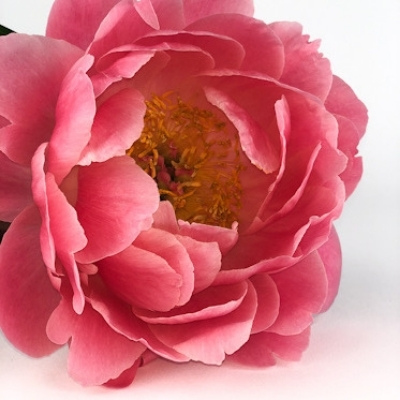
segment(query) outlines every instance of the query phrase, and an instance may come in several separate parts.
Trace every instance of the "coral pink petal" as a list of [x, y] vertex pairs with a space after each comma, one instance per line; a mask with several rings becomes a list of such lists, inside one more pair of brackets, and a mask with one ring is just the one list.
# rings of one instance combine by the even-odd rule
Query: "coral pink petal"
[[317, 250], [322, 261], [325, 267], [327, 277], [328, 285], [327, 296], [323, 305], [321, 309], [322, 312], [327, 310], [333, 302], [338, 292], [341, 275], [342, 259], [341, 249], [338, 234], [333, 226], [327, 242], [323, 245]]
[[234, 360], [242, 364], [257, 367], [264, 367], [271, 366], [276, 364], [276, 356], [282, 359], [290, 361], [298, 361], [301, 357], [302, 353], [307, 349], [309, 341], [310, 328], [307, 328], [298, 334], [289, 336], [283, 336], [271, 333], [263, 332], [251, 336], [249, 340], [246, 344], [230, 357]]
[[79, 47], [86, 49], [93, 39], [96, 32], [101, 22], [113, 6], [120, 2], [120, 0], [103, 0], [99, 2], [98, 0], [56, 0], [52, 7], [48, 20], [46, 35], [58, 39], [62, 39]]
[[178, 302], [173, 306], [180, 306], [188, 302], [193, 293], [195, 276], [193, 263], [187, 250], [175, 236], [164, 231], [156, 229], [152, 229], [147, 231], [142, 232], [134, 242], [134, 246], [153, 253], [163, 258], [168, 264], [181, 278], [180, 294]]
[[279, 80], [294, 87], [313, 94], [318, 97], [324, 102], [331, 88], [332, 80], [332, 75], [329, 60], [323, 57], [318, 51], [319, 41], [309, 42], [309, 36], [302, 34], [302, 27], [300, 24], [291, 22], [278, 22], [268, 25], [277, 35], [283, 43], [285, 54], [285, 64], [283, 73]]
[[86, 246], [87, 240], [81, 225], [79, 224], [76, 212], [60, 189], [57, 185], [53, 174], [44, 172], [45, 164], [46, 143], [39, 147], [32, 160], [32, 189], [33, 197], [42, 217], [41, 243], [44, 260], [48, 268], [54, 269], [55, 257], [55, 252], [58, 250], [65, 252], [74, 253]]
[[265, 333], [267, 339], [270, 347], [273, 353], [280, 358], [284, 360], [291, 361], [299, 361], [303, 353], [308, 347], [311, 328], [307, 327], [302, 331], [296, 334], [287, 336], [270, 333]]
[[359, 100], [352, 89], [340, 78], [336, 76], [333, 76], [333, 82], [328, 96], [326, 100], [325, 105], [329, 112], [346, 118], [353, 122], [357, 128], [358, 132], [358, 140], [362, 137], [365, 132], [368, 120], [368, 114], [366, 106]]
[[189, 303], [165, 313], [153, 312], [149, 310], [135, 310], [135, 314], [144, 321], [150, 324], [164, 324], [169, 325], [182, 324], [196, 321], [207, 320], [229, 314], [238, 308], [242, 303], [248, 291], [248, 286], [244, 281], [235, 285], [217, 286], [208, 288], [192, 297]]
[[116, 254], [130, 245], [142, 229], [148, 229], [152, 221], [151, 217], [158, 207], [159, 201], [159, 195], [155, 182], [129, 157], [123, 156], [113, 158], [102, 163], [94, 163], [89, 166], [79, 168], [78, 179], [78, 195], [75, 207], [77, 211], [79, 220], [85, 231], [88, 241], [86, 248], [76, 254], [77, 261], [84, 264], [88, 264], [108, 256]]
[[136, 360], [132, 366], [121, 373], [117, 378], [113, 379], [111, 379], [105, 383], [103, 385], [112, 388], [121, 388], [129, 386], [133, 381], [136, 375], [138, 369], [141, 365], [142, 363], [142, 359], [141, 357]]
[[32, 203], [31, 182], [31, 173], [29, 168], [17, 164], [13, 162], [0, 151], [0, 168], [1, 172], [0, 177], [0, 193], [2, 193], [0, 200], [0, 220], [5, 221], [11, 221], [27, 206]]
[[183, 2], [185, 19], [187, 25], [195, 21], [208, 16], [218, 14], [241, 14], [252, 17], [254, 12], [253, 0], [221, 0], [217, 1], [213, 0], [185, 0]]
[[152, 226], [157, 229], [164, 230], [170, 233], [174, 234], [178, 233], [178, 223], [176, 218], [175, 211], [171, 202], [167, 201], [160, 201], [159, 207], [153, 216], [154, 221]]
[[253, 120], [243, 108], [222, 92], [212, 88], [205, 88], [206, 98], [223, 112], [236, 128], [238, 132], [242, 149], [252, 163], [258, 168], [262, 170], [267, 174], [273, 172], [279, 167], [280, 149], [277, 149], [263, 129]]
[[282, 271], [271, 275], [277, 286], [280, 296], [280, 305], [279, 316], [273, 325], [267, 330], [270, 332], [285, 335], [294, 335], [298, 334], [309, 326], [312, 321], [312, 314], [319, 312], [326, 298], [328, 286], [325, 268], [317, 252], [313, 252], [297, 264]]
[[125, 371], [130, 368], [146, 349], [144, 345], [130, 340], [116, 332], [110, 327], [106, 323], [102, 317], [90, 307], [86, 307], [84, 313], [76, 322], [71, 341], [68, 362], [68, 369], [69, 373], [73, 379], [85, 386], [100, 385], [117, 378]]
[[263, 331], [271, 326], [277, 318], [279, 314], [280, 300], [280, 296], [276, 285], [272, 278], [267, 274], [256, 274], [250, 279], [257, 293], [257, 312], [254, 319], [252, 330], [252, 334], [254, 334]]
[[240, 306], [231, 313], [220, 317], [178, 325], [151, 325], [150, 327], [157, 337], [167, 345], [171, 347], [195, 361], [200, 361], [207, 364], [220, 365], [225, 358], [225, 354], [231, 354], [238, 350], [248, 340], [251, 330], [253, 318], [256, 312], [257, 302], [257, 298], [253, 286], [249, 283], [248, 292]]
[[56, 124], [50, 140], [46, 156], [47, 160], [47, 170], [54, 174], [59, 184], [63, 179], [79, 161], [83, 150], [90, 138], [90, 134], [96, 110], [96, 104], [93, 92], [93, 88], [90, 80], [86, 73], [92, 64], [93, 60], [91, 56], [86, 56], [79, 60], [68, 73], [61, 86], [56, 109]]
[[188, 236], [196, 240], [204, 242], [214, 242], [218, 243], [219, 248], [223, 256], [225, 254], [234, 247], [237, 241], [239, 236], [237, 230], [237, 224], [234, 224], [231, 229], [222, 227], [202, 224], [196, 223], [189, 223], [185, 221], [180, 220], [178, 221], [179, 227], [179, 233], [182, 235]]
[[61, 84], [66, 74], [72, 66], [83, 54], [81, 50], [66, 42], [58, 41], [45, 37], [12, 34], [0, 38], [0, 51], [2, 59], [0, 66], [0, 76], [4, 77], [0, 94], [0, 115], [11, 123], [3, 127], [0, 137], [0, 150], [12, 160], [21, 164], [28, 165], [35, 151], [40, 144], [49, 140], [54, 126], [54, 117]]
[[133, 142], [137, 140], [143, 128], [143, 120], [146, 109], [143, 97], [138, 91], [131, 89], [127, 89], [119, 92], [105, 101], [98, 108], [92, 129], [91, 137], [87, 147], [85, 149], [80, 164], [89, 164], [92, 162], [103, 162], [115, 156], [120, 156], [125, 155], [126, 149], [130, 148]]
[[59, 347], [51, 342], [46, 335], [46, 325], [48, 318], [59, 302], [59, 295], [52, 286], [49, 279], [47, 270], [43, 262], [39, 244], [40, 217], [35, 207], [31, 207], [24, 210], [14, 221], [3, 238], [0, 249], [0, 327], [4, 334], [17, 348], [31, 356], [38, 357], [50, 354]]
[[143, 343], [151, 350], [165, 358], [179, 362], [188, 361], [187, 357], [177, 352], [171, 348], [160, 342], [150, 330], [148, 325], [139, 319], [133, 314], [131, 306], [116, 297], [103, 287], [101, 289], [93, 290], [90, 296], [90, 301], [94, 309], [99, 312], [108, 324], [117, 332], [129, 339]]
[[162, 31], [147, 35], [136, 43], [152, 48], [163, 43], [177, 43], [184, 44], [196, 47], [211, 55], [215, 64], [214, 68], [227, 68], [238, 69], [242, 64], [245, 53], [243, 46], [232, 38], [214, 33], [193, 31], [191, 32], [164, 32]]
[[186, 250], [194, 267], [194, 294], [210, 286], [217, 275], [221, 267], [221, 252], [217, 243], [215, 242], [204, 242], [198, 241], [186, 236], [177, 235], [176, 237]]
[[[155, 30], [159, 30], [160, 28], [158, 17], [152, 3], [152, 0], [144, 0], [142, 1], [136, 1], [134, 2], [134, 6], [136, 10], [143, 20], [144, 21]], [[171, 5], [170, 8], [172, 8]]]
[[[153, 9], [156, 14], [159, 27], [155, 29], [168, 30], [179, 30], [183, 29], [185, 25], [184, 14], [184, 2], [181, 0], [170, 0], [167, 2], [164, 0], [147, 0], [148, 3], [152, 3]], [[145, 17], [144, 13], [142, 13], [142, 15], [145, 21], [150, 19]], [[152, 27], [156, 26], [153, 22]], [[138, 3], [136, 3], [136, 7], [138, 10], [137, 5]]]
[[150, 251], [145, 250], [132, 245], [125, 250], [118, 254], [98, 262], [99, 272], [106, 285], [118, 296], [130, 304], [152, 310], [167, 311], [176, 306], [179, 301], [180, 295], [180, 288], [182, 285], [182, 278], [168, 263], [164, 258]]
[[93, 55], [98, 58], [112, 50], [121, 46], [134, 43], [139, 38], [154, 30], [143, 18], [140, 14], [141, 12], [143, 16], [143, 6], [135, 7], [132, 1], [119, 1], [102, 20], [100, 25], [88, 50]]
[[346, 118], [338, 115], [335, 116], [338, 122], [339, 128], [338, 148], [347, 156], [348, 160], [345, 170], [339, 175], [345, 185], [346, 191], [346, 198], [352, 194], [359, 182], [361, 178], [363, 170], [363, 165], [361, 157], [355, 156], [358, 152], [357, 148], [359, 141], [359, 132], [353, 122]]
[[[96, 96], [100, 96], [112, 83], [121, 81], [124, 78], [132, 78], [154, 55], [156, 51], [155, 49], [145, 50], [139, 46], [127, 45], [114, 49], [100, 58], [96, 63], [95, 70], [92, 70], [91, 78], [94, 90]], [[132, 91], [131, 96], [135, 97], [133, 89], [129, 89]], [[122, 96], [130, 96], [127, 94], [122, 94]], [[114, 105], [115, 99], [110, 103]], [[133, 98], [133, 103], [137, 100]], [[115, 105], [119, 104], [118, 100]]]
[[[284, 52], [283, 46], [280, 40], [272, 30], [263, 22], [243, 15], [235, 14], [218, 14], [196, 21], [184, 29], [190, 31], [197, 31], [212, 32], [233, 38], [241, 44], [245, 50], [245, 56], [241, 66], [241, 70], [257, 71], [278, 79], [282, 73], [284, 65]], [[251, 36], [247, 33], [251, 31]]]
[[207, 244], [217, 243], [219, 249], [222, 254], [226, 253], [234, 246], [238, 239], [237, 224], [235, 224], [231, 229], [222, 227], [196, 223], [191, 223], [181, 220], [177, 220], [172, 204], [168, 201], [161, 201], [159, 208], [154, 215], [154, 220], [153, 227], [175, 234], [179, 234], [179, 238], [184, 236], [194, 240], [194, 243], [199, 243], [203, 242]]

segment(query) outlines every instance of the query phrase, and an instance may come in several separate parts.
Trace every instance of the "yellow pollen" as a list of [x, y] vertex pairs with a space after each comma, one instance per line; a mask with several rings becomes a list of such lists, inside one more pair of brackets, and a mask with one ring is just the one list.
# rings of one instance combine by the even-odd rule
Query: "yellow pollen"
[[240, 144], [236, 133], [228, 131], [226, 124], [218, 119], [213, 112], [193, 106], [185, 102], [173, 92], [168, 92], [160, 96], [154, 95], [146, 103], [147, 108], [144, 120], [144, 128], [140, 138], [125, 152], [133, 158], [140, 167], [155, 180], [158, 186], [161, 200], [169, 200], [173, 205], [177, 218], [192, 222], [229, 227], [237, 220], [241, 205], [242, 186], [240, 180], [240, 174], [243, 169], [240, 159]]

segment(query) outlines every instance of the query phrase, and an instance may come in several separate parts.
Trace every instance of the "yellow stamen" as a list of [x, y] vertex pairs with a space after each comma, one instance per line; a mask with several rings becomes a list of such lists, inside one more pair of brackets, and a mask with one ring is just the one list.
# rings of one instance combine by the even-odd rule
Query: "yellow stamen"
[[170, 201], [174, 207], [177, 218], [193, 222], [229, 227], [237, 220], [241, 205], [242, 186], [240, 180], [240, 174], [243, 168], [240, 162], [240, 144], [236, 133], [228, 130], [225, 123], [217, 118], [213, 112], [199, 108], [185, 102], [173, 92], [167, 92], [160, 96], [155, 95], [146, 102], [147, 109], [144, 119], [144, 127], [141, 137], [125, 152], [136, 160], [137, 164], [157, 182], [161, 199]]

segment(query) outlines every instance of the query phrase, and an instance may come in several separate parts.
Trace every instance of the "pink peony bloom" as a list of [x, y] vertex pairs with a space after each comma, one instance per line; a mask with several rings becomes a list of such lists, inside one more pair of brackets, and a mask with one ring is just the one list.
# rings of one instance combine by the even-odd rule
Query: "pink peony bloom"
[[299, 24], [284, 22], [266, 24], [253, 18], [252, 0], [56, 0], [50, 15], [46, 37], [13, 34], [0, 38], [0, 220], [11, 222], [0, 247], [0, 327], [8, 339], [20, 350], [34, 357], [48, 355], [64, 344], [69, 343], [68, 371], [80, 384], [124, 386], [132, 382], [138, 367], [156, 356], [177, 362], [193, 360], [218, 366], [228, 357], [249, 365], [263, 366], [275, 364], [277, 358], [297, 361], [307, 346], [313, 315], [328, 309], [337, 293], [341, 267], [340, 245], [332, 223], [340, 214], [345, 200], [356, 187], [362, 172], [361, 159], [355, 155], [367, 122], [367, 111], [347, 84], [332, 74], [329, 61], [318, 52], [318, 42], [310, 42]]

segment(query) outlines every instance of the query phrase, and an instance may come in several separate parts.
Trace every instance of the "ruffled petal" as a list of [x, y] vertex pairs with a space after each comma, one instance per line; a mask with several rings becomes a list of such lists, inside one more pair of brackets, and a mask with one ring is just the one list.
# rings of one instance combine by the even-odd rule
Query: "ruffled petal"
[[46, 327], [47, 321], [59, 302], [59, 295], [51, 284], [41, 255], [39, 239], [40, 225], [40, 216], [35, 207], [31, 207], [24, 210], [14, 221], [4, 236], [0, 249], [0, 327], [6, 337], [20, 350], [31, 356], [38, 357], [48, 355], [59, 347], [50, 341], [46, 334]]
[[307, 349], [309, 341], [310, 331], [309, 327], [298, 334], [286, 336], [265, 332], [261, 332], [255, 335], [252, 335], [247, 343], [235, 353], [230, 358], [242, 364], [257, 367], [264, 367], [271, 366], [276, 364], [276, 357], [289, 361], [298, 361], [301, 357], [302, 353]]
[[324, 303], [321, 309], [321, 312], [326, 311], [332, 304], [338, 292], [341, 275], [342, 259], [341, 249], [338, 234], [333, 226], [327, 242], [323, 245], [317, 250], [320, 257], [325, 267], [327, 278], [328, 287], [327, 291], [327, 295]]
[[253, 16], [254, 11], [253, 0], [221, 0], [217, 1], [211, 0], [185, 0], [183, 2], [185, 19], [187, 25], [195, 21], [208, 16], [218, 14], [241, 14], [249, 17]]
[[139, 319], [133, 314], [131, 306], [114, 296], [104, 285], [96, 284], [92, 289], [90, 296], [90, 301], [93, 307], [105, 320], [114, 330], [127, 338], [144, 344], [155, 353], [167, 359], [179, 362], [188, 361], [188, 358], [162, 343], [151, 331], [148, 325]]
[[267, 274], [258, 274], [253, 276], [250, 280], [256, 290], [257, 298], [257, 311], [253, 322], [252, 335], [259, 332], [263, 331], [271, 326], [275, 321], [279, 315], [280, 297], [278, 289], [273, 279]]
[[194, 287], [194, 281], [195, 277], [194, 272], [194, 266], [187, 250], [174, 235], [168, 233], [157, 229], [151, 229], [141, 233], [135, 241], [133, 245], [142, 249], [153, 253], [163, 258], [168, 264], [181, 278], [181, 283], [179, 289], [180, 295], [178, 301], [174, 306], [180, 306], [188, 302], [193, 293]]
[[166, 311], [176, 306], [179, 301], [180, 295], [180, 288], [182, 285], [182, 278], [168, 263], [165, 259], [153, 252], [142, 249], [135, 246], [130, 246], [125, 250], [118, 254], [98, 262], [99, 272], [106, 285], [119, 297], [132, 305], [152, 310]]
[[78, 316], [71, 310], [69, 299], [65, 299], [60, 304], [50, 320], [47, 329], [50, 337], [57, 342], [70, 341], [70, 345], [68, 361], [68, 371], [71, 377], [79, 383], [86, 386], [103, 384], [111, 380], [119, 378], [124, 372], [132, 367], [146, 349], [144, 345], [128, 339], [112, 329], [98, 313], [91, 306], [86, 306], [83, 314]]
[[55, 123], [55, 111], [61, 84], [65, 76], [74, 63], [83, 55], [82, 50], [68, 43], [45, 37], [16, 34], [11, 34], [0, 38], [0, 52], [2, 56], [0, 67], [1, 86], [0, 99], [0, 116], [4, 117], [10, 123], [1, 129], [0, 142], [0, 150], [8, 156], [12, 161], [28, 166], [36, 149], [40, 144], [49, 140]]
[[159, 205], [159, 195], [155, 182], [129, 157], [124, 156], [113, 158], [102, 163], [93, 163], [89, 166], [79, 168], [78, 177], [78, 193], [75, 207], [77, 211], [79, 220], [85, 231], [89, 244], [81, 251], [76, 254], [77, 261], [86, 264], [92, 263], [98, 260], [118, 253], [129, 246], [141, 231], [150, 227], [152, 221], [151, 217]]
[[280, 149], [275, 147], [270, 137], [250, 116], [247, 112], [230, 98], [223, 93], [212, 88], [205, 88], [205, 92], [208, 100], [222, 111], [235, 127], [239, 135], [241, 147], [244, 152], [253, 164], [258, 168], [262, 170], [267, 174], [272, 172], [278, 168], [279, 164], [279, 157]]
[[113, 6], [120, 2], [120, 0], [56, 0], [53, 4], [47, 23], [46, 35], [58, 39], [62, 39], [79, 47], [86, 49], [93, 39], [96, 32], [100, 24]]
[[337, 76], [333, 76], [333, 79], [329, 94], [326, 100], [325, 105], [329, 112], [346, 118], [353, 122], [358, 131], [358, 141], [362, 137], [365, 132], [368, 120], [368, 112], [366, 106], [359, 100], [354, 92], [347, 83]]
[[245, 50], [241, 44], [230, 37], [210, 32], [191, 31], [171, 32], [160, 31], [149, 34], [137, 41], [137, 44], [150, 48], [165, 43], [171, 44], [174, 43], [178, 43], [192, 46], [200, 49], [211, 56], [214, 61], [214, 68], [229, 68], [236, 69], [240, 67], [245, 56]]
[[266, 331], [283, 335], [296, 335], [300, 333], [310, 325], [312, 321], [312, 314], [320, 311], [326, 298], [328, 287], [327, 278], [324, 265], [318, 253], [314, 252], [295, 265], [275, 274], [270, 275], [277, 286], [280, 296], [280, 304], [279, 315], [275, 323]]
[[227, 354], [231, 354], [238, 350], [248, 339], [250, 334], [254, 316], [256, 312], [257, 302], [255, 290], [251, 284], [249, 284], [247, 294], [239, 307], [232, 312], [221, 317], [187, 323], [188, 324], [164, 325], [150, 325], [151, 329], [159, 339], [167, 345], [185, 355], [192, 360], [215, 365], [221, 364]]
[[17, 164], [13, 162], [0, 151], [0, 168], [1, 172], [0, 177], [0, 220], [5, 221], [11, 221], [27, 206], [32, 203], [31, 182], [31, 173], [29, 168]]
[[83, 150], [90, 138], [90, 134], [96, 109], [96, 105], [92, 85], [89, 78], [86, 73], [94, 61], [91, 56], [85, 56], [74, 65], [66, 76], [61, 86], [55, 114], [56, 122], [49, 144], [47, 151], [47, 170], [55, 176], [59, 184], [62, 180], [79, 161]]
[[70, 280], [74, 293], [73, 301], [76, 312], [81, 313], [85, 304], [84, 295], [81, 286], [78, 269], [73, 254], [86, 246], [87, 240], [81, 225], [78, 221], [76, 212], [67, 199], [56, 184], [54, 175], [50, 173], [44, 173], [44, 153], [46, 149], [46, 143], [38, 148], [32, 161], [32, 171], [33, 175], [32, 184], [32, 191], [35, 202], [39, 209], [42, 219], [42, 223], [40, 237], [41, 249], [46, 266], [55, 273], [58, 273], [57, 262], [61, 262], [63, 268]]
[[[283, 71], [285, 59], [284, 56], [284, 49], [282, 43], [270, 27], [261, 21], [243, 15], [235, 14], [217, 14], [195, 21], [190, 25], [185, 28], [185, 30], [194, 31], [212, 32], [230, 37], [234, 39], [242, 45], [245, 50], [245, 55], [241, 66], [241, 70], [257, 71], [268, 75], [274, 78], [279, 78]], [[251, 31], [251, 35], [247, 34]]]
[[204, 242], [198, 241], [186, 236], [177, 235], [176, 238], [183, 246], [187, 252], [194, 268], [194, 284], [193, 293], [196, 293], [210, 286], [214, 280], [221, 267], [221, 253], [218, 244], [215, 242]]
[[81, 166], [93, 162], [103, 162], [113, 157], [124, 155], [127, 149], [138, 139], [143, 128], [143, 120], [146, 109], [143, 97], [138, 91], [131, 89], [127, 89], [119, 92], [108, 99], [98, 107], [95, 117], [90, 140], [84, 152], [80, 161]]
[[320, 41], [309, 42], [309, 35], [302, 35], [302, 27], [300, 24], [291, 22], [277, 22], [268, 25], [277, 35], [283, 43], [285, 54], [285, 65], [282, 75], [279, 79], [280, 81], [314, 95], [325, 101], [331, 87], [332, 81], [332, 74], [329, 60], [323, 57], [318, 51]]
[[144, 321], [151, 324], [163, 324], [170, 325], [183, 324], [198, 321], [204, 321], [229, 314], [238, 308], [243, 302], [248, 290], [248, 285], [244, 282], [235, 285], [227, 286], [210, 287], [192, 297], [188, 303], [181, 307], [174, 308], [168, 312], [161, 313], [148, 310], [135, 310], [135, 314]]

